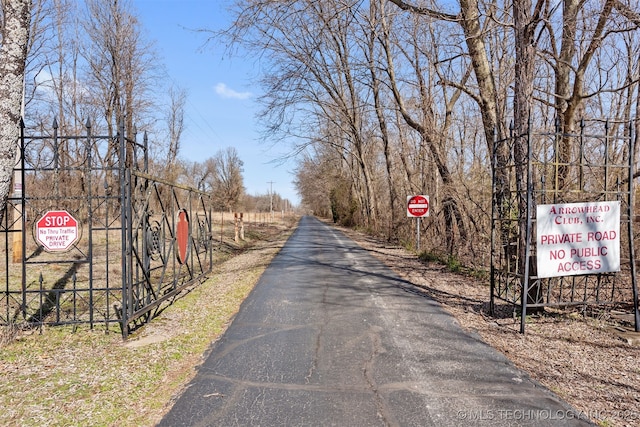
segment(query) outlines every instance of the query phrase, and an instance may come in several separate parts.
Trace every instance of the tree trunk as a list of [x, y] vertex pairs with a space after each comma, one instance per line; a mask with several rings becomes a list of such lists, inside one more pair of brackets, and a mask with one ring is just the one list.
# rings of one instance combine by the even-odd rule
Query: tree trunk
[[[432, 104], [432, 98], [427, 84], [422, 75], [423, 71], [419, 62], [417, 51], [413, 58], [413, 65], [419, 89], [419, 107], [422, 111], [423, 120], [419, 121], [412, 116], [406, 105], [405, 99], [398, 86], [395, 70], [394, 62], [391, 51], [389, 33], [387, 23], [383, 16], [382, 21], [384, 33], [382, 44], [386, 61], [387, 72], [389, 79], [389, 85], [399, 112], [406, 124], [420, 134], [422, 144], [427, 147], [430, 155], [434, 162], [445, 189], [452, 190], [455, 186], [454, 181], [446, 161], [444, 139], [441, 135], [447, 135], [447, 128], [437, 127], [440, 135], [436, 135], [435, 127], [429, 118], [433, 117]], [[459, 208], [457, 200], [453, 197], [448, 197], [446, 207], [444, 207], [446, 228], [449, 242], [454, 242], [455, 221], [462, 240], [466, 240], [467, 234], [462, 218], [462, 213]], [[422, 174], [423, 181], [426, 174]], [[424, 191], [424, 186], [419, 190]], [[419, 156], [423, 159], [427, 156]]]
[[[375, 44], [375, 39], [376, 33], [372, 27], [368, 41], [368, 68], [371, 78], [371, 85], [373, 94], [374, 108], [383, 145], [383, 154], [385, 159], [386, 173], [386, 178], [389, 191], [388, 195], [389, 197], [390, 216], [389, 239], [396, 234], [396, 209], [395, 204], [397, 197], [396, 188], [393, 181], [393, 175], [392, 171], [393, 167], [392, 155], [390, 147], [390, 139], [387, 121], [384, 113], [380, 90], [380, 80], [377, 73], [376, 65], [373, 59], [376, 57]], [[371, 19], [374, 20], [377, 13], [377, 2], [371, 2]]]
[[514, 109], [514, 158], [516, 177], [516, 184], [518, 211], [518, 270], [523, 276], [528, 274], [525, 270], [525, 257], [527, 246], [526, 235], [528, 220], [528, 148], [529, 139], [527, 135], [529, 131], [529, 120], [533, 95], [533, 88], [535, 57], [534, 39], [535, 15], [531, 10], [532, 5], [531, 0], [514, 0], [513, 5], [516, 55], [515, 68]]
[[15, 164], [20, 132], [21, 109], [23, 97], [24, 77], [31, 18], [31, 0], [2, 0], [2, 10], [4, 21], [0, 51], [0, 223], [4, 217], [7, 200], [10, 190], [12, 175]]
[[[615, 3], [613, 0], [606, 0], [598, 17], [598, 21], [594, 29], [589, 45], [585, 48], [582, 57], [574, 58], [576, 51], [574, 45], [579, 42], [576, 38], [577, 19], [580, 9], [584, 6], [584, 2], [575, 0], [566, 0], [563, 12], [563, 28], [561, 52], [556, 69], [556, 107], [562, 135], [559, 140], [556, 157], [558, 164], [558, 170], [556, 179], [557, 185], [556, 191], [564, 190], [568, 178], [569, 170], [568, 165], [572, 160], [571, 155], [573, 138], [569, 135], [574, 133], [578, 115], [584, 99], [585, 73], [594, 55], [606, 36], [605, 27], [609, 19]], [[569, 83], [571, 73], [575, 73], [573, 84]], [[577, 62], [577, 67], [572, 66], [573, 62]]]

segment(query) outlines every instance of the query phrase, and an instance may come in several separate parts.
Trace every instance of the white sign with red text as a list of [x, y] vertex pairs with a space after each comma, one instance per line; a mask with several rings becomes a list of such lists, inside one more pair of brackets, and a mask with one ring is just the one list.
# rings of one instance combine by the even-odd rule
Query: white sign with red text
[[35, 237], [38, 243], [46, 250], [52, 252], [61, 251], [65, 251], [71, 248], [79, 239], [78, 222], [73, 216], [66, 211], [62, 210], [58, 211], [47, 211], [36, 223]]
[[407, 196], [407, 217], [425, 217], [429, 216], [429, 196], [425, 195], [415, 195], [413, 196]]
[[620, 201], [604, 202], [539, 205], [537, 205], [537, 275], [541, 278], [613, 272], [620, 271]]

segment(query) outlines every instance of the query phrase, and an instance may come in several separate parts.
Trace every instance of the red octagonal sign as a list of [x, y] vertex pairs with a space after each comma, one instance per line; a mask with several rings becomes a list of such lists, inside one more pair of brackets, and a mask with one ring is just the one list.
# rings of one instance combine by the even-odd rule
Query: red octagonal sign
[[424, 195], [417, 195], [413, 196], [407, 196], [407, 217], [422, 217], [429, 216], [429, 197]]
[[37, 242], [41, 244], [45, 250], [52, 252], [65, 251], [72, 247], [79, 238], [78, 223], [76, 219], [66, 211], [48, 211], [37, 221], [35, 234]]

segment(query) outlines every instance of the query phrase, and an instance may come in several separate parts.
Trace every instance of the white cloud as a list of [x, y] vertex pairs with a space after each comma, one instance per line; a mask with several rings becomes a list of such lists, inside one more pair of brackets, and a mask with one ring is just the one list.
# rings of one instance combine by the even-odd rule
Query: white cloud
[[253, 94], [250, 92], [238, 92], [228, 87], [223, 83], [218, 83], [215, 87], [215, 92], [219, 95], [224, 98], [229, 98], [242, 100], [250, 98]]

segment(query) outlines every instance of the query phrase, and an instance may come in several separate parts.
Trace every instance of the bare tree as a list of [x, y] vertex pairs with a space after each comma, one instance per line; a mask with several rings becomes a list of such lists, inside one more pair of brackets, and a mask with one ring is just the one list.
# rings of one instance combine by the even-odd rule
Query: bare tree
[[514, 18], [515, 70], [513, 107], [515, 140], [513, 149], [515, 166], [518, 221], [518, 258], [519, 264], [518, 271], [524, 272], [527, 261], [525, 255], [527, 247], [526, 237], [528, 208], [527, 187], [530, 183], [528, 175], [528, 154], [529, 141], [528, 135], [533, 98], [534, 76], [536, 55], [535, 40], [535, 32], [540, 19], [540, 12], [546, 0], [538, 0], [532, 12], [532, 0], [513, 0], [512, 9]]
[[499, 140], [505, 133], [505, 126], [497, 106], [498, 95], [492, 71], [493, 71], [487, 52], [485, 37], [486, 33], [482, 23], [478, 0], [460, 0], [460, 12], [456, 15], [425, 7], [421, 7], [402, 0], [386, 0], [395, 4], [402, 9], [444, 21], [459, 23], [465, 35], [465, 41], [472, 64], [478, 87], [477, 93], [474, 97], [480, 107], [487, 143], [492, 144], [494, 132], [498, 132]]
[[187, 92], [183, 89], [172, 88], [169, 90], [170, 102], [169, 109], [167, 113], [166, 120], [168, 126], [169, 142], [167, 162], [170, 165], [174, 164], [179, 153], [180, 147], [181, 137], [184, 130], [184, 110], [187, 98]]
[[331, 169], [321, 164], [317, 156], [306, 154], [300, 160], [296, 169], [296, 178], [295, 183], [302, 198], [302, 205], [317, 215], [323, 217], [331, 217], [330, 194], [331, 184], [327, 172]]
[[11, 182], [20, 132], [21, 107], [23, 103], [25, 71], [31, 21], [31, 0], [2, 0], [1, 4], [2, 8], [0, 59], [0, 109], [0, 221], [4, 215]]
[[496, 74], [489, 55], [490, 51], [487, 47], [487, 37], [492, 32], [487, 29], [495, 20], [495, 7], [489, 7], [487, 12], [488, 16], [484, 21], [480, 9], [478, 0], [459, 0], [460, 9], [457, 14], [446, 13], [435, 8], [419, 6], [413, 3], [402, 0], [387, 0], [404, 10], [440, 21], [459, 25], [464, 35], [463, 43], [467, 47], [464, 55], [469, 57], [470, 66], [475, 78], [475, 88], [468, 84], [444, 80], [445, 84], [451, 84], [460, 88], [477, 103], [483, 125], [485, 139], [489, 153], [495, 154], [496, 162], [496, 173], [497, 187], [496, 204], [500, 210], [504, 209], [509, 187], [509, 178], [504, 167], [509, 157], [507, 146], [504, 142], [506, 137], [505, 114], [501, 100], [505, 97], [499, 93], [495, 79]]
[[126, 136], [132, 136], [134, 132], [134, 125], [141, 126], [140, 122], [149, 108], [152, 99], [149, 94], [153, 79], [154, 55], [150, 45], [143, 40], [140, 30], [140, 24], [133, 11], [129, 0], [86, 0], [87, 14], [83, 22], [87, 38], [83, 53], [89, 68], [87, 76], [88, 86], [93, 88], [87, 101], [100, 108], [109, 135], [115, 135], [120, 124], [124, 124]]
[[[546, 44], [542, 53], [552, 66], [555, 77], [555, 85], [553, 94], [555, 114], [563, 136], [558, 143], [557, 157], [556, 161], [559, 165], [557, 175], [557, 190], [563, 190], [567, 185], [569, 169], [567, 165], [573, 160], [574, 150], [571, 134], [575, 133], [583, 114], [584, 102], [599, 93], [608, 92], [619, 92], [637, 82], [637, 77], [630, 82], [623, 74], [621, 82], [605, 68], [592, 64], [608, 38], [618, 37], [624, 33], [637, 31], [639, 22], [633, 19], [639, 14], [628, 5], [616, 0], [606, 0], [602, 2], [567, 0], [562, 3], [561, 15], [557, 16], [556, 9], [548, 9], [544, 11]], [[622, 43], [615, 42], [607, 45], [608, 54], [611, 58], [621, 47]], [[602, 81], [595, 76], [602, 73], [610, 74]], [[615, 15], [618, 10], [623, 20]]]
[[306, 144], [319, 141], [306, 139], [307, 129], [327, 129], [326, 121], [331, 121], [332, 131], [340, 130], [340, 142], [333, 138], [330, 143], [337, 143], [336, 149], [342, 149], [345, 154], [345, 167], [353, 168], [351, 192], [357, 200], [364, 224], [375, 228], [378, 216], [377, 199], [375, 188], [376, 174], [370, 160], [377, 142], [367, 134], [369, 124], [365, 99], [367, 86], [361, 79], [362, 65], [365, 61], [361, 34], [353, 34], [359, 28], [355, 24], [359, 12], [358, 3], [351, 0], [303, 0], [291, 3], [270, 0], [264, 2], [238, 1], [237, 18], [226, 34], [232, 42], [237, 42], [259, 53], [273, 65], [262, 82], [265, 87], [263, 122], [267, 123], [267, 133], [271, 138], [294, 137], [301, 141], [297, 151], [302, 150]]
[[463, 241], [467, 240], [465, 223], [458, 201], [455, 196], [454, 178], [447, 163], [446, 150], [445, 146], [451, 125], [450, 114], [460, 95], [458, 89], [449, 97], [444, 93], [444, 109], [443, 120], [438, 121], [436, 111], [436, 100], [432, 90], [433, 84], [425, 80], [425, 76], [434, 74], [433, 68], [428, 64], [423, 64], [423, 60], [429, 61], [420, 53], [420, 43], [415, 34], [409, 51], [402, 50], [412, 69], [417, 93], [411, 95], [414, 102], [415, 115], [411, 112], [406, 100], [400, 89], [390, 43], [390, 30], [383, 13], [381, 41], [383, 47], [389, 84], [391, 88], [399, 111], [405, 123], [419, 134], [422, 141], [429, 151], [430, 158], [434, 161], [439, 175], [447, 191], [442, 203], [447, 233], [448, 251], [453, 253], [454, 237], [454, 225], [456, 225]]
[[380, 47], [377, 41], [380, 36], [378, 33], [380, 10], [380, 5], [377, 1], [370, 2], [370, 11], [365, 24], [364, 30], [366, 45], [364, 52], [367, 62], [367, 66], [370, 74], [371, 88], [373, 99], [373, 105], [379, 129], [379, 133], [382, 144], [386, 170], [386, 180], [390, 214], [390, 227], [389, 238], [397, 233], [398, 222], [397, 218], [399, 209], [397, 209], [399, 198], [396, 185], [394, 185], [394, 159], [392, 147], [392, 139], [389, 122], [386, 112], [385, 101], [385, 97], [383, 91], [383, 87], [385, 83], [379, 75], [379, 65], [376, 59], [380, 54]]
[[[577, 111], [608, 108], [630, 117], [637, 83], [637, 50], [631, 31], [637, 29], [638, 13], [630, 0], [583, 1], [578, 3], [576, 35], [567, 38], [567, 44], [557, 35], [566, 30], [568, 36], [574, 23], [558, 19], [563, 6], [571, 8], [572, 0], [553, 4], [545, 0], [486, 1], [461, 0], [455, 5], [438, 1], [374, 0], [365, 3], [354, 0], [300, 0], [293, 2], [236, 0], [237, 18], [226, 35], [254, 52], [260, 52], [269, 72], [262, 81], [265, 88], [263, 121], [267, 124], [267, 135], [273, 139], [296, 138], [295, 153], [303, 153], [297, 178], [304, 201], [314, 200], [313, 211], [326, 211], [327, 205], [343, 219], [380, 231], [376, 224], [399, 224], [390, 228], [394, 233], [403, 229], [400, 213], [403, 192], [431, 191], [444, 220], [434, 223], [432, 233], [459, 250], [471, 228], [486, 235], [493, 201], [500, 218], [509, 218], [499, 225], [503, 239], [523, 238], [527, 206], [525, 197], [528, 181], [526, 165], [530, 119], [535, 125], [553, 116], [561, 97], [565, 106], [575, 98]], [[493, 154], [497, 160], [495, 200], [488, 195]], [[560, 76], [565, 69], [569, 71], [567, 95], [562, 95]], [[513, 117], [514, 147], [509, 146], [509, 117]], [[516, 173], [507, 168], [515, 159]], [[617, 60], [607, 65], [607, 56]], [[521, 222], [513, 230], [514, 220]], [[384, 7], [390, 2], [398, 7]]]
[[71, 0], [38, 1], [38, 10], [33, 12], [35, 22], [32, 27], [32, 42], [30, 50], [30, 68], [27, 73], [30, 78], [27, 82], [26, 88], [28, 92], [26, 118], [31, 126], [43, 125], [49, 127], [55, 116], [60, 134], [67, 135], [77, 131], [83, 124], [79, 116], [78, 109], [80, 103], [78, 77], [79, 38], [74, 18], [76, 12], [75, 5]]
[[206, 180], [209, 184], [214, 202], [220, 209], [229, 210], [237, 208], [245, 191], [243, 181], [243, 163], [234, 147], [228, 147], [227, 149], [218, 151], [214, 157], [207, 160], [205, 164], [207, 171]]

